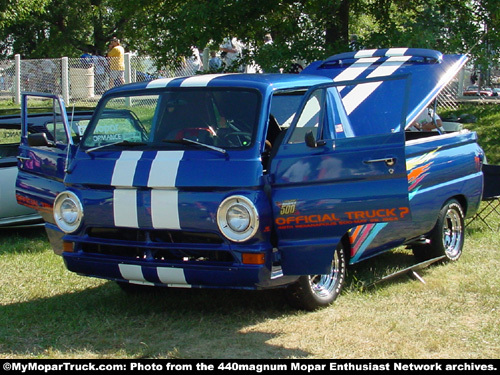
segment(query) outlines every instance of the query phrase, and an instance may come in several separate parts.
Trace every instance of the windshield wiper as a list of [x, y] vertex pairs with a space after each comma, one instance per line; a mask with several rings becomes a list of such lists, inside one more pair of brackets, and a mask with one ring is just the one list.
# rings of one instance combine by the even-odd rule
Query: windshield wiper
[[132, 147], [137, 146], [142, 146], [147, 144], [143, 142], [133, 142], [125, 140], [122, 141], [120, 141], [103, 145], [98, 146], [84, 150], [87, 154], [100, 149], [112, 146], [128, 146]]
[[203, 147], [224, 154], [228, 153], [225, 149], [210, 145], [209, 145], [192, 140], [185, 138], [183, 138], [178, 140], [176, 139], [163, 139], [162, 142], [170, 143], [174, 143], [188, 145], [195, 145]]

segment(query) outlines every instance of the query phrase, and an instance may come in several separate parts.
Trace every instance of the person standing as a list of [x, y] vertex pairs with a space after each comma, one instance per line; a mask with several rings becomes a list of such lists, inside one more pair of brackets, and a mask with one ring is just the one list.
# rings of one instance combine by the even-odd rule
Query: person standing
[[209, 70], [212, 72], [219, 72], [222, 66], [222, 61], [217, 55], [216, 51], [211, 51], [210, 54], [211, 57], [209, 61]]
[[122, 47], [118, 38], [113, 37], [109, 44], [109, 50], [106, 56], [109, 58], [110, 74], [110, 87], [112, 87], [123, 84], [125, 83], [124, 76], [125, 67], [124, 62], [124, 48]]
[[220, 47], [221, 55], [225, 68], [224, 70], [227, 72], [234, 71], [243, 72], [243, 66], [232, 66], [238, 63], [242, 56], [242, 44], [235, 38], [228, 37], [230, 38], [225, 38], [223, 43]]

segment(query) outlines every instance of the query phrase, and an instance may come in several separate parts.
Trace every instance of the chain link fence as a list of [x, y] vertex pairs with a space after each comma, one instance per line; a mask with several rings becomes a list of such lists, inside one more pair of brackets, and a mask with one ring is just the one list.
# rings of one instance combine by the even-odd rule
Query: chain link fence
[[[77, 58], [22, 60], [16, 56], [16, 60], [0, 60], [0, 99], [12, 100], [17, 103], [20, 97], [20, 92], [26, 91], [52, 93], [60, 95], [66, 103], [93, 106], [104, 92], [118, 83], [112, 81], [110, 75], [109, 60], [101, 56], [93, 56]], [[125, 83], [147, 81], [159, 78], [190, 76], [198, 73], [199, 65], [187, 61], [185, 65], [174, 70], [159, 68], [158, 61], [149, 57], [137, 56], [127, 53], [125, 57]], [[494, 102], [500, 100], [500, 96], [487, 96], [479, 94], [465, 97], [464, 93], [471, 84], [472, 70], [466, 68], [438, 95], [438, 106], [440, 110], [455, 110], [463, 101], [482, 103]], [[207, 67], [209, 61], [204, 61]]]
[[[100, 56], [88, 56], [90, 57], [28, 60], [0, 60], [0, 99], [10, 99], [17, 103], [21, 92], [27, 91], [57, 94], [64, 98], [65, 102], [71, 104], [76, 103], [84, 105], [95, 103], [105, 91], [122, 83], [111, 81], [110, 59]], [[199, 67], [188, 62], [183, 66], [175, 70], [159, 69], [157, 61], [148, 57], [142, 57], [126, 54], [125, 61], [124, 83], [147, 81], [165, 77], [189, 76], [197, 74]]]

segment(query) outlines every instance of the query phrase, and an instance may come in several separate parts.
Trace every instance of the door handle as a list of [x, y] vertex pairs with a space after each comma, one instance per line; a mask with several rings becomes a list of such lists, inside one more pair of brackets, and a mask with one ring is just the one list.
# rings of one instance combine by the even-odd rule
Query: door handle
[[18, 156], [16, 157], [19, 161], [24, 162], [29, 160], [32, 158], [26, 157]]
[[368, 160], [364, 161], [364, 163], [369, 164], [374, 163], [383, 162], [389, 167], [390, 167], [394, 166], [396, 162], [396, 158], [394, 158], [388, 157], [390, 158], [385, 158]]

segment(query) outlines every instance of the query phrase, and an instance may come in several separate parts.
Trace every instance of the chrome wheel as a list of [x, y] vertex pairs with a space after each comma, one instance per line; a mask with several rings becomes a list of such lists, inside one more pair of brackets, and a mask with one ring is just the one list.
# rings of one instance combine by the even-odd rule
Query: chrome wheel
[[421, 245], [416, 245], [412, 246], [415, 257], [420, 261], [424, 261], [435, 258], [444, 256], [444, 260], [455, 261], [461, 256], [464, 242], [464, 215], [462, 207], [459, 202], [453, 199], [447, 202], [443, 207], [439, 213], [435, 227], [429, 234], [428, 238], [431, 244]]
[[334, 293], [338, 283], [340, 271], [340, 264], [341, 264], [338, 253], [336, 250], [332, 264], [331, 271], [329, 274], [319, 275], [312, 275], [308, 276], [311, 290], [318, 298], [323, 299], [328, 299]]
[[463, 215], [461, 212], [461, 208], [456, 204], [452, 205], [449, 205], [444, 219], [442, 238], [445, 254], [450, 260], [454, 260], [458, 258], [462, 252], [463, 234], [464, 230], [463, 225]]
[[300, 276], [297, 281], [286, 289], [286, 295], [289, 303], [298, 308], [312, 311], [329, 305], [338, 297], [345, 282], [346, 268], [346, 258], [343, 245], [340, 242], [334, 252], [333, 258], [329, 274], [315, 275], [308, 275]]

